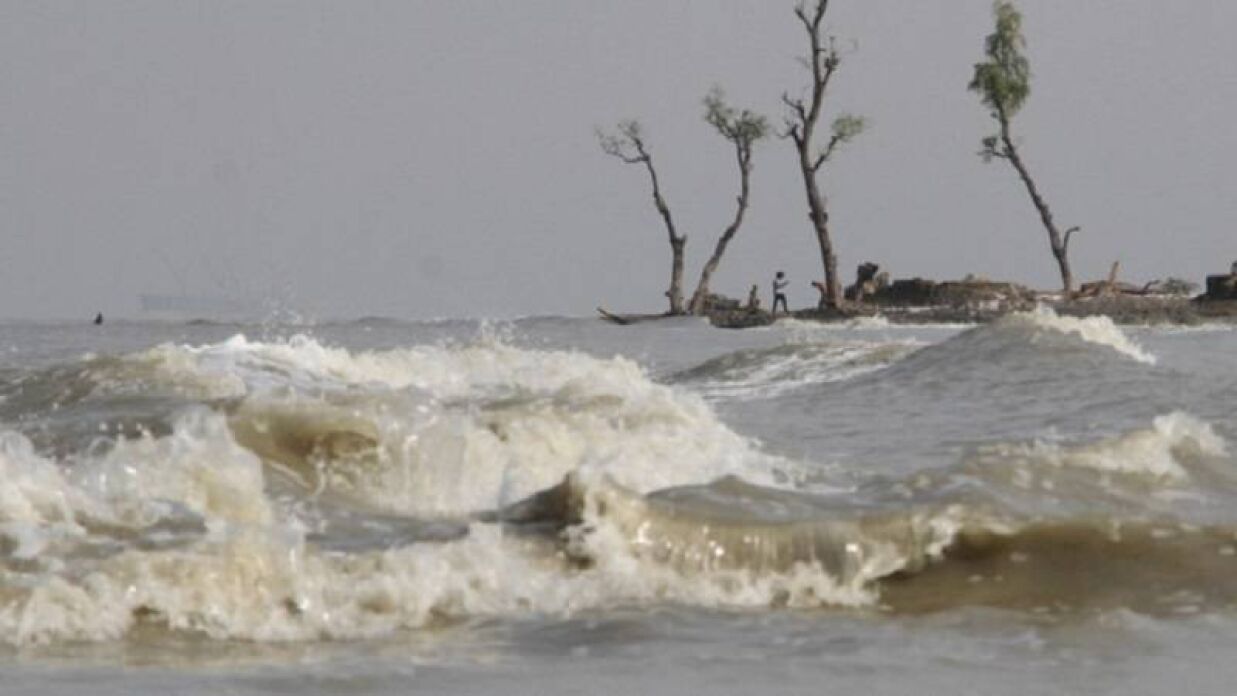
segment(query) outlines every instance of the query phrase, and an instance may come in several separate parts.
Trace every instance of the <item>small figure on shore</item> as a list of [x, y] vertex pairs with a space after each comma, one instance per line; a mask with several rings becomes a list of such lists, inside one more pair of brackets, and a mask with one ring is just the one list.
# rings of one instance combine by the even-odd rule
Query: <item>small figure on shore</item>
[[1230, 275], [1235, 276], [1237, 276], [1237, 261], [1233, 261], [1231, 268]]
[[783, 291], [789, 284], [784, 272], [778, 270], [773, 281], [773, 301], [771, 309], [772, 314], [777, 315], [778, 304], [780, 303], [784, 312], [789, 313], [786, 295]]
[[760, 309], [761, 303], [758, 294], [758, 285], [752, 284], [747, 301], [747, 309], [750, 311], [755, 311]]
[[104, 322], [104, 318], [102, 312], [98, 312], [95, 317], [93, 323], [96, 325], [102, 325]]

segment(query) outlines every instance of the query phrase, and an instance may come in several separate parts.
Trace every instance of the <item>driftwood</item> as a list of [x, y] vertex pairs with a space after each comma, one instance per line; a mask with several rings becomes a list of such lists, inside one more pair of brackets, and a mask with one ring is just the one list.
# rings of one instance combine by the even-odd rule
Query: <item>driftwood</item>
[[1120, 261], [1113, 263], [1107, 280], [1088, 283], [1083, 283], [1075, 299], [1083, 299], [1104, 296], [1122, 295], [1127, 296], [1146, 296], [1157, 294], [1159, 286], [1163, 284], [1162, 280], [1157, 279], [1140, 286], [1117, 281], [1120, 268]]
[[602, 307], [596, 307], [601, 318], [617, 325], [624, 326], [651, 321], [689, 316], [685, 314], [662, 313], [648, 314], [619, 314], [613, 313]]
[[631, 314], [625, 315], [615, 314], [601, 307], [597, 307], [597, 310], [603, 319], [619, 325], [626, 326], [646, 320], [661, 317], [667, 315], [635, 314]]
[[1120, 261], [1115, 261], [1112, 266], [1108, 278], [1105, 280], [1082, 284], [1078, 293], [1074, 296], [1079, 299], [1104, 295], [1117, 294], [1117, 277], [1119, 273], [1120, 265]]

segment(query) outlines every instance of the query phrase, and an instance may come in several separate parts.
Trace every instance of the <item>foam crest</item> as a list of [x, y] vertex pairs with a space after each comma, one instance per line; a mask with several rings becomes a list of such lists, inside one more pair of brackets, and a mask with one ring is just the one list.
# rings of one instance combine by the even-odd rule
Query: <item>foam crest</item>
[[45, 470], [36, 488], [65, 492], [85, 502], [66, 511], [28, 514], [37, 528], [73, 515], [98, 528], [83, 511], [135, 528], [153, 521], [138, 512], [174, 503], [206, 518], [206, 532], [169, 548], [131, 543], [90, 560], [15, 567], [0, 574], [0, 640], [16, 645], [120, 639], [143, 625], [197, 634], [219, 640], [289, 641], [368, 638], [464, 618], [586, 611], [642, 603], [676, 602], [708, 607], [864, 605], [876, 600], [872, 580], [915, 564], [927, 527], [896, 521], [864, 525], [846, 523], [787, 530], [776, 524], [729, 530], [708, 520], [678, 519], [672, 508], [617, 485], [601, 471], [576, 476], [563, 489], [587, 503], [561, 518], [566, 537], [510, 534], [503, 524], [474, 522], [464, 538], [440, 543], [411, 543], [391, 549], [343, 553], [326, 551], [307, 541], [304, 525], [292, 511], [266, 502], [262, 470], [256, 458], [233, 443], [217, 417], [190, 415], [177, 422], [177, 435], [120, 446], [97, 460], [80, 463], [86, 470], [70, 479]]
[[1029, 444], [1002, 444], [985, 447], [980, 452], [981, 461], [1025, 462], [1060, 467], [1149, 476], [1176, 482], [1184, 482], [1190, 478], [1188, 467], [1203, 458], [1224, 456], [1228, 453], [1226, 443], [1209, 424], [1181, 411], [1156, 417], [1151, 428], [1137, 430], [1089, 444], [1070, 446], [1039, 440]]
[[81, 504], [54, 463], [36, 453], [30, 441], [18, 432], [7, 431], [0, 433], [0, 480], [4, 481], [0, 489], [0, 523], [31, 523], [73, 522], [73, 510]]
[[232, 524], [270, 525], [275, 516], [264, 490], [264, 477], [260, 460], [233, 439], [223, 416], [205, 409], [194, 409], [177, 418], [169, 435], [162, 437], [146, 435], [135, 439], [119, 441], [101, 457], [74, 463], [70, 476], [73, 488], [110, 509], [110, 522], [136, 527], [153, 524], [169, 502], [193, 511], [212, 525]]
[[6, 483], [0, 490], [0, 567], [8, 546], [10, 558], [38, 560], [37, 568], [55, 567], [60, 557], [79, 552], [86, 546], [112, 543], [117, 534], [130, 538], [144, 530], [172, 520], [192, 526], [204, 522], [208, 529], [220, 532], [236, 525], [270, 525], [275, 516], [265, 492], [261, 461], [233, 441], [222, 416], [202, 410], [178, 418], [169, 437], [146, 436], [118, 443], [102, 455], [82, 455], [67, 462], [57, 462], [37, 454], [28, 439], [18, 433], [0, 433], [0, 475]]
[[522, 388], [540, 391], [551, 391], [567, 387], [580, 380], [608, 383], [610, 391], [621, 391], [627, 385], [647, 381], [640, 366], [627, 359], [599, 360], [580, 353], [520, 349], [490, 338], [463, 345], [424, 345], [403, 349], [379, 351], [351, 351], [324, 345], [302, 334], [280, 342], [256, 342], [238, 334], [222, 343], [200, 347], [164, 347], [160, 350], [179, 351], [190, 358], [185, 367], [196, 372], [242, 379], [250, 394], [287, 387], [311, 388], [378, 385], [394, 389], [416, 388], [442, 399], [471, 398], [479, 393]]
[[84, 577], [58, 573], [26, 587], [0, 587], [0, 638], [11, 644], [114, 640], [145, 625], [198, 634], [217, 640], [288, 641], [363, 639], [470, 618], [572, 613], [645, 603], [676, 602], [705, 607], [867, 605], [876, 597], [871, 588], [843, 584], [817, 564], [806, 562], [773, 572], [754, 573], [736, 569], [689, 573], [633, 552], [629, 543], [601, 526], [582, 536], [567, 559], [547, 543], [510, 536], [497, 525], [475, 524], [463, 540], [356, 554], [327, 554], [303, 543], [260, 530], [204, 544], [190, 551], [129, 551], [108, 559]]
[[773, 470], [787, 463], [761, 454], [754, 445], [725, 426], [700, 396], [653, 382], [639, 365], [625, 358], [600, 359], [574, 352], [519, 349], [491, 337], [463, 346], [419, 346], [399, 350], [354, 352], [325, 346], [305, 336], [274, 343], [254, 342], [238, 335], [222, 343], [201, 347], [160, 347], [160, 364], [177, 365], [202, 380], [241, 380], [246, 396], [230, 411], [229, 424], [240, 443], [269, 462], [281, 464], [311, 491], [340, 493], [367, 507], [404, 514], [452, 515], [501, 507], [554, 484], [573, 471], [596, 469], [639, 491], [711, 480], [731, 473], [770, 482]]
[[712, 359], [696, 367], [678, 373], [670, 379], [675, 383], [688, 384], [708, 398], [773, 398], [808, 385], [844, 381], [885, 367], [919, 348], [922, 344], [912, 341], [882, 342], [846, 342], [792, 343], [771, 348], [745, 350]]
[[255, 398], [243, 403], [231, 417], [232, 430], [240, 442], [263, 457], [289, 468], [308, 490], [340, 493], [366, 506], [404, 514], [459, 514], [501, 507], [549, 487], [573, 471], [600, 470], [640, 492], [707, 480], [738, 472], [766, 482], [783, 461], [761, 454], [753, 445], [723, 425], [700, 398], [651, 383], [641, 375], [638, 385], [579, 380], [551, 392], [523, 393], [506, 398], [450, 404], [401, 392], [382, 394], [369, 392], [360, 400], [307, 397]]
[[[783, 492], [764, 490], [736, 480], [721, 483], [703, 498], [640, 497], [604, 479], [585, 477], [569, 481], [584, 523], [568, 529], [568, 555], [584, 558], [607, 574], [627, 578], [660, 578], [660, 592], [671, 594], [681, 601], [712, 606], [867, 606], [879, 599], [877, 581], [901, 571], [915, 571], [939, 557], [961, 527], [964, 512], [960, 507], [870, 514], [856, 509], [820, 509], [811, 504], [783, 520], [746, 512], [738, 501], [747, 496], [767, 497], [779, 507], [803, 507]], [[723, 496], [721, 505], [707, 501], [718, 492]]]
[[1094, 316], [1082, 318], [1059, 315], [1050, 308], [1042, 306], [1033, 311], [1014, 313], [999, 321], [1032, 326], [1078, 337], [1087, 342], [1108, 347], [1136, 361], [1150, 365], [1156, 364], [1156, 358], [1134, 342], [1108, 316]]

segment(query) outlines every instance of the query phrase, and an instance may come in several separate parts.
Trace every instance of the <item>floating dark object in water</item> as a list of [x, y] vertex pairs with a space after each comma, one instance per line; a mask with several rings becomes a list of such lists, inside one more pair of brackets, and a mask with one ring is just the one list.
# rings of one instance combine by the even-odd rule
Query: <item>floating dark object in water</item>
[[95, 317], [93, 323], [96, 325], [102, 325], [104, 322], [104, 318], [102, 313], [98, 312]]

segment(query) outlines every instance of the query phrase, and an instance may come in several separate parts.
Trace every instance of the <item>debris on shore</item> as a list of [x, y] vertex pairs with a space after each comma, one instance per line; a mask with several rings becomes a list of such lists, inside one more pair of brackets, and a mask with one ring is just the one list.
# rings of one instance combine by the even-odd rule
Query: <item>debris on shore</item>
[[[810, 321], [833, 322], [880, 316], [891, 324], [987, 323], [1012, 312], [1027, 311], [1043, 305], [1066, 317], [1106, 316], [1119, 324], [1152, 325], [1196, 325], [1211, 322], [1237, 322], [1237, 263], [1230, 274], [1208, 276], [1204, 293], [1193, 297], [1189, 295], [1198, 285], [1173, 278], [1139, 286], [1117, 281], [1119, 264], [1114, 264], [1108, 279], [1082, 285], [1080, 291], [1067, 298], [1059, 292], [1041, 292], [1015, 283], [995, 281], [973, 276], [954, 281], [937, 281], [919, 278], [889, 280], [887, 273], [877, 274], [875, 263], [861, 266], [857, 283], [846, 290], [850, 301], [840, 308], [819, 307], [775, 315], [764, 309], [753, 291], [746, 302], [711, 293], [704, 304], [704, 314], [714, 326], [722, 328], [748, 328], [770, 325], [783, 316]], [[623, 325], [673, 316], [652, 314], [616, 315], [599, 308], [603, 318]]]

